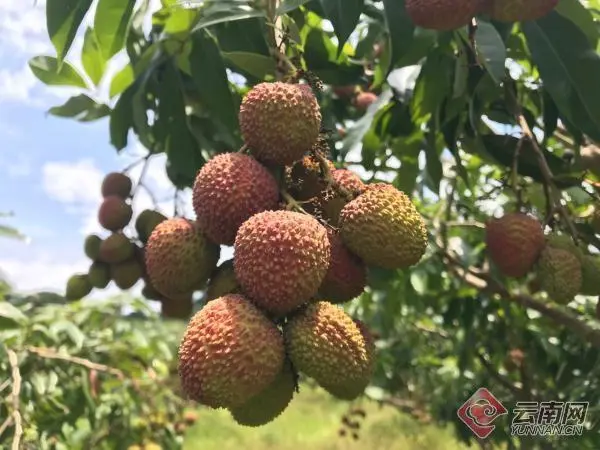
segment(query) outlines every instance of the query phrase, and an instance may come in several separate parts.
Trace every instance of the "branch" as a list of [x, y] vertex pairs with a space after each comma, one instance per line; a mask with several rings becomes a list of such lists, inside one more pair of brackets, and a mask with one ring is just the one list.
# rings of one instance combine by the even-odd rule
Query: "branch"
[[134, 198], [136, 194], [143, 183], [143, 180], [145, 176], [149, 166], [150, 157], [153, 155], [150, 153], [144, 157], [143, 160], [144, 161], [142, 169], [139, 177], [138, 182], [133, 191], [131, 195]]
[[17, 355], [13, 350], [7, 349], [8, 358], [11, 369], [12, 385], [11, 399], [12, 401], [12, 422], [14, 423], [15, 427], [14, 435], [12, 445], [12, 450], [20, 450], [20, 441], [23, 434], [22, 419], [20, 411], [21, 374], [20, 373]]
[[597, 347], [600, 347], [600, 330], [591, 327], [582, 321], [576, 316], [553, 306], [539, 301], [529, 296], [521, 294], [515, 295], [511, 294], [504, 285], [492, 277], [489, 273], [478, 271], [472, 268], [465, 268], [457, 258], [446, 252], [443, 256], [452, 264], [458, 267], [456, 271], [463, 280], [472, 286], [480, 290], [488, 290], [507, 300], [513, 301], [522, 306], [536, 311], [545, 317], [569, 329], [586, 341]]
[[516, 386], [506, 377], [497, 372], [493, 365], [487, 360], [483, 354], [477, 353], [478, 358], [484, 367], [493, 378], [510, 391], [516, 398], [520, 398], [523, 394], [522, 389]]
[[87, 359], [69, 355], [61, 354], [55, 350], [50, 348], [36, 347], [26, 347], [27, 352], [33, 353], [43, 358], [48, 359], [61, 360], [82, 366], [88, 369], [113, 375], [122, 380], [125, 379], [125, 374], [120, 370], [103, 364], [95, 363]]

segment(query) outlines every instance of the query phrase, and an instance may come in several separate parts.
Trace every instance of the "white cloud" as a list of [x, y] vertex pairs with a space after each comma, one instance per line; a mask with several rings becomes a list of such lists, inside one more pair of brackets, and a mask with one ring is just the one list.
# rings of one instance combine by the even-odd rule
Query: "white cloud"
[[44, 189], [51, 198], [66, 204], [81, 205], [88, 206], [91, 204], [97, 204], [101, 198], [100, 187], [104, 174], [95, 165], [91, 159], [85, 159], [80, 161], [70, 162], [49, 162], [44, 165], [42, 171], [42, 180]]
[[26, 55], [31, 55], [45, 53], [52, 53], [53, 48], [46, 31], [45, 6], [45, 0], [40, 0], [35, 3], [30, 0], [21, 1], [7, 0], [0, 0], [0, 56], [4, 57], [9, 56], [14, 57], [15, 53]]
[[26, 66], [18, 70], [14, 71], [7, 69], [0, 69], [0, 101], [6, 101], [4, 100], [24, 102], [30, 103], [32, 100], [29, 92], [35, 87], [38, 82], [37, 80], [30, 70], [28, 66]]

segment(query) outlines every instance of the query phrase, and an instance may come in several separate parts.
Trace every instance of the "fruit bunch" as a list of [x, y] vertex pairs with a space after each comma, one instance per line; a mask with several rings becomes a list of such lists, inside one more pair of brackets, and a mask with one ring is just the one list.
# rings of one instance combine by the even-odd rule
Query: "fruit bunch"
[[488, 221], [486, 228], [486, 240], [488, 255], [490, 259], [504, 276], [518, 278], [524, 277], [530, 273], [534, 274], [537, 287], [548, 294], [549, 298], [558, 303], [567, 304], [578, 294], [596, 296], [600, 295], [600, 256], [590, 254], [574, 242], [570, 236], [553, 232], [545, 236], [542, 224], [532, 216], [519, 212], [506, 214], [502, 217]]
[[[311, 378], [337, 398], [352, 400], [361, 395], [370, 381], [375, 367], [375, 340], [365, 325], [349, 316], [338, 304], [357, 298], [366, 287], [367, 267], [406, 268], [419, 262], [428, 244], [424, 220], [406, 194], [385, 183], [364, 184], [354, 172], [338, 168], [326, 158], [326, 142], [320, 134], [321, 114], [316, 98], [309, 85], [276, 82], [258, 84], [246, 94], [238, 114], [245, 145], [241, 152], [217, 154], [200, 169], [193, 187], [193, 201], [197, 227], [196, 248], [190, 249], [190, 238], [171, 221], [165, 221], [151, 234], [146, 250], [146, 266], [152, 283], [160, 292], [191, 289], [207, 276], [209, 243], [234, 247], [234, 256], [211, 273], [205, 296], [206, 304], [192, 317], [180, 345], [178, 370], [184, 392], [193, 400], [213, 408], [227, 408], [239, 425], [260, 426], [279, 416], [296, 394], [299, 372]], [[163, 226], [172, 228], [172, 234], [160, 233]]]
[[168, 218], [157, 211], [148, 209], [141, 212], [136, 218], [134, 224], [134, 232], [128, 234], [125, 230], [132, 222], [133, 212], [131, 205], [133, 183], [130, 177], [123, 173], [113, 172], [105, 176], [101, 186], [103, 200], [98, 211], [98, 223], [109, 232], [107, 236], [102, 237], [95, 234], [87, 236], [84, 242], [84, 252], [91, 262], [87, 273], [78, 273], [71, 276], [67, 282], [65, 298], [71, 301], [80, 299], [86, 296], [94, 289], [105, 289], [111, 281], [121, 290], [128, 290], [141, 280], [145, 283], [141, 293], [148, 299], [161, 302], [162, 313], [166, 317], [187, 318], [192, 310], [192, 296], [167, 296], [156, 290], [150, 281], [146, 269], [145, 246], [151, 234], [156, 226]]
[[462, 27], [471, 23], [472, 18], [480, 14], [485, 15], [494, 20], [502, 22], [520, 22], [536, 20], [550, 13], [558, 5], [558, 0], [460, 0], [456, 1], [444, 0], [405, 0], [407, 13], [416, 26], [441, 31], [447, 31]]

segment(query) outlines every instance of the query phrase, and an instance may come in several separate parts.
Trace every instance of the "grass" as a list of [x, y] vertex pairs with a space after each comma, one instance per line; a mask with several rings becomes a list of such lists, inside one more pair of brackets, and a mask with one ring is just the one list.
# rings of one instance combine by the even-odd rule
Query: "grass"
[[457, 450], [470, 448], [458, 442], [449, 428], [443, 428], [433, 425], [425, 425], [392, 407], [380, 406], [374, 402], [364, 401], [360, 405], [367, 413], [360, 430], [359, 439], [355, 440], [348, 432], [344, 438], [338, 435], [342, 418], [349, 408], [349, 403], [336, 400], [320, 389], [301, 385], [301, 391], [282, 415], [270, 424], [257, 428], [241, 427], [234, 422], [227, 411], [204, 409], [199, 410], [199, 419], [186, 435], [183, 450], [240, 450], [267, 450], [271, 449], [284, 450], [298, 449], [313, 450], [368, 450], [372, 449], [401, 450]]

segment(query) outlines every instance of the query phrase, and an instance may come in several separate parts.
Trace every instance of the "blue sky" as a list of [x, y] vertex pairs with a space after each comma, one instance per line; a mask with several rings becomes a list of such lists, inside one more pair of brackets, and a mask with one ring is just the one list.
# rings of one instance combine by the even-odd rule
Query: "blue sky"
[[[86, 271], [89, 264], [83, 253], [82, 244], [85, 235], [94, 232], [106, 233], [96, 224], [96, 212], [101, 200], [100, 185], [104, 174], [124, 167], [138, 155], [144, 155], [144, 149], [135, 141], [119, 156], [109, 143], [108, 121], [104, 119], [90, 124], [82, 124], [73, 120], [57, 118], [46, 114], [47, 108], [62, 103], [77, 91], [66, 88], [50, 88], [35, 79], [27, 67], [27, 61], [33, 56], [41, 54], [54, 55], [53, 49], [46, 34], [44, 7], [46, 1], [28, 1], [0, 0], [0, 211], [14, 213], [14, 217], [3, 220], [9, 225], [16, 227], [28, 236], [28, 242], [0, 239], [0, 269], [17, 290], [27, 292], [45, 289], [61, 292], [68, 277], [76, 271]], [[172, 199], [173, 188], [166, 177], [163, 158], [158, 157], [153, 160], [147, 176], [148, 183], [160, 200], [166, 200], [159, 205], [166, 214], [172, 214]], [[133, 204], [135, 212], [153, 205], [149, 196], [142, 191]], [[78, 58], [83, 40], [78, 36], [68, 59], [80, 68]], [[188, 191], [184, 200], [187, 215], [192, 217]], [[118, 70], [125, 60], [118, 57], [110, 72]]]

